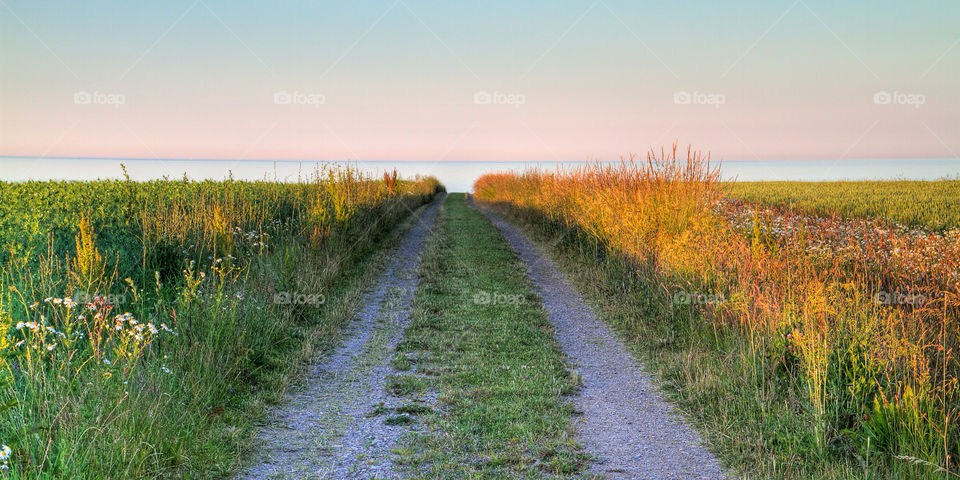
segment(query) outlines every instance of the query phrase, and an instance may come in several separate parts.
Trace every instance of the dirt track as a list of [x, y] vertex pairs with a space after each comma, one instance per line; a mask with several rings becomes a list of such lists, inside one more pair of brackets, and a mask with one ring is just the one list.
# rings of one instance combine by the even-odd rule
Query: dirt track
[[385, 425], [383, 417], [370, 414], [379, 407], [389, 407], [399, 400], [386, 392], [387, 377], [392, 371], [389, 360], [409, 320], [410, 304], [417, 286], [421, 252], [435, 222], [441, 197], [426, 208], [406, 236], [372, 289], [363, 298], [362, 307], [344, 343], [309, 372], [292, 391], [286, 403], [281, 406], [258, 436], [262, 446], [257, 453], [263, 458], [237, 478], [247, 480], [319, 478], [339, 479], [397, 478], [390, 457], [390, 450], [405, 431], [405, 427]]

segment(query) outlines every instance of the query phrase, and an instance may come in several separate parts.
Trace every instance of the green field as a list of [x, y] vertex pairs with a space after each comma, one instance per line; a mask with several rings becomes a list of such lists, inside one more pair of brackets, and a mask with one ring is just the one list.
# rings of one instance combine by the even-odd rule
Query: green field
[[0, 478], [62, 479], [105, 478], [213, 478], [232, 474], [244, 460], [254, 422], [263, 417], [268, 404], [278, 401], [302, 362], [335, 343], [360, 294], [370, 281], [387, 247], [395, 243], [413, 213], [443, 188], [433, 179], [404, 181], [391, 176], [376, 181], [349, 170], [322, 171], [308, 182], [121, 181], [0, 183], [0, 402], [0, 445], [5, 445]]
[[[438, 206], [425, 207], [444, 188], [434, 179], [367, 178], [352, 170], [333, 170], [299, 183], [189, 180], [0, 183], [0, 454], [0, 478], [229, 478], [256, 461], [272, 462], [273, 456], [257, 450], [257, 433], [310, 362], [353, 338], [354, 312], [364, 305], [393, 251], [427, 208], [440, 208], [425, 245], [407, 327], [398, 337], [385, 380], [382, 389], [400, 400], [397, 407], [377, 406], [362, 414], [385, 426], [410, 428], [387, 452], [411, 478], [590, 478], [597, 459], [577, 438], [576, 417], [596, 412], [575, 408], [569, 399], [585, 381], [569, 364], [555, 337], [556, 331], [524, 265], [497, 230], [459, 194], [450, 195]], [[956, 304], [937, 310], [878, 306], [868, 286], [910, 292], [918, 270], [934, 280], [945, 276], [926, 263], [899, 262], [877, 270], [865, 256], [823, 274], [803, 249], [767, 250], [714, 222], [715, 187], [735, 198], [827, 216], [886, 219], [939, 232], [960, 226], [960, 182], [773, 182], [722, 184], [652, 180], [641, 172], [631, 184], [618, 177], [604, 184], [623, 189], [618, 201], [595, 202], [594, 184], [578, 178], [492, 176], [486, 192], [488, 205], [527, 228], [563, 266], [566, 274], [658, 381], [659, 389], [689, 420], [731, 473], [760, 478], [941, 478], [957, 449]], [[920, 249], [937, 248], [938, 263], [956, 265], [955, 236], [894, 234], [928, 239], [903, 258], [924, 259]], [[814, 282], [799, 306], [825, 313], [794, 318], [786, 306]], [[328, 454], [333, 441], [307, 456]], [[897, 343], [911, 348], [869, 350]], [[913, 397], [906, 386], [926, 389]], [[766, 297], [751, 297], [760, 284]], [[500, 295], [510, 302], [482, 301]], [[584, 208], [567, 211], [576, 199]], [[689, 299], [717, 298], [702, 304]]]
[[912, 227], [920, 227], [934, 231], [944, 231], [960, 227], [960, 180], [922, 181], [891, 180], [887, 181], [788, 182], [736, 182], [723, 185], [724, 191], [734, 198], [774, 205], [795, 208], [807, 213], [830, 216], [836, 214], [846, 218], [881, 218]]

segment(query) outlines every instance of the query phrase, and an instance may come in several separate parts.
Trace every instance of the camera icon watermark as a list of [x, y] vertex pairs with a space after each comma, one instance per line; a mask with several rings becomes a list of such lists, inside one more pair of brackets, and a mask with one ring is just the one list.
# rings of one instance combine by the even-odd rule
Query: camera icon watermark
[[508, 294], [484, 291], [479, 291], [474, 294], [472, 300], [474, 304], [481, 305], [499, 305], [503, 304], [512, 305], [520, 305], [526, 303], [526, 297], [521, 294]]
[[908, 305], [916, 307], [924, 305], [927, 301], [926, 295], [921, 294], [894, 292], [881, 291], [873, 295], [873, 303], [880, 305]]
[[96, 91], [92, 92], [86, 91], [77, 91], [73, 96], [74, 103], [77, 105], [102, 105], [111, 106], [118, 109], [122, 105], [126, 104], [126, 98], [124, 94], [118, 93], [108, 93]]
[[317, 306], [325, 304], [326, 300], [325, 296], [322, 294], [309, 294], [294, 292], [281, 291], [274, 294], [273, 297], [273, 303], [279, 305], [310, 305]]
[[891, 92], [887, 91], [879, 91], [873, 94], [873, 103], [877, 105], [901, 105], [912, 106], [917, 109], [922, 105], [926, 103], [926, 96], [918, 93], [907, 93], [896, 91]]
[[708, 305], [721, 304], [726, 301], [725, 297], [723, 293], [679, 292], [678, 292], [673, 295], [673, 303], [679, 305]]
[[507, 105], [517, 108], [526, 103], [526, 99], [525, 95], [518, 93], [505, 93], [496, 91], [492, 92], [484, 91], [478, 91], [474, 93], [473, 99], [473, 103], [477, 105]]
[[88, 304], [96, 306], [109, 305], [113, 305], [113, 306], [125, 304], [127, 301], [127, 296], [123, 293], [93, 293], [93, 294], [80, 290], [73, 292], [72, 299], [79, 304]]
[[311, 106], [318, 110], [322, 104], [326, 104], [326, 98], [324, 94], [295, 91], [291, 92], [284, 90], [274, 92], [273, 99], [275, 105], [302, 105]]
[[726, 103], [726, 95], [719, 93], [708, 93], [696, 91], [692, 92], [682, 91], [678, 91], [673, 94], [673, 102], [677, 105], [704, 105], [713, 106], [717, 108]]

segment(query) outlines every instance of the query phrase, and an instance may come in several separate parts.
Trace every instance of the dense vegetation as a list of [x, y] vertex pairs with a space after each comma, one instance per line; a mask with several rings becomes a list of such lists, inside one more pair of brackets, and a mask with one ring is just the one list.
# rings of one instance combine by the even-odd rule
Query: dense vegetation
[[340, 169], [317, 172], [311, 180], [296, 183], [223, 181], [116, 181], [0, 183], [0, 360], [0, 443], [10, 448], [0, 461], [8, 478], [207, 478], [229, 473], [241, 463], [254, 418], [263, 414], [264, 403], [276, 399], [298, 362], [333, 341], [340, 332], [359, 288], [370, 275], [378, 252], [395, 237], [390, 231], [443, 188], [434, 179], [400, 180], [395, 174], [376, 180]]
[[[618, 166], [593, 165], [566, 171], [487, 175], [475, 183], [476, 198], [531, 226], [550, 244], [556, 246], [580, 285], [660, 375], [678, 403], [697, 420], [724, 461], [743, 472], [768, 478], [939, 478], [955, 471], [960, 447], [957, 347], [960, 336], [960, 235], [917, 232], [879, 221], [805, 215], [790, 209], [755, 205], [725, 198], [718, 174], [695, 151], [680, 159], [675, 150], [649, 154], [645, 162], [628, 161]], [[946, 208], [919, 218], [931, 225], [949, 225], [955, 212]], [[839, 184], [843, 195], [853, 195], [858, 187]], [[952, 191], [943, 202], [957, 198]]]
[[795, 209], [805, 213], [824, 216], [838, 215], [844, 218], [878, 218], [912, 227], [940, 231], [960, 228], [960, 180], [922, 181], [891, 181], [788, 182], [732, 182], [723, 186], [730, 196], [751, 202]]

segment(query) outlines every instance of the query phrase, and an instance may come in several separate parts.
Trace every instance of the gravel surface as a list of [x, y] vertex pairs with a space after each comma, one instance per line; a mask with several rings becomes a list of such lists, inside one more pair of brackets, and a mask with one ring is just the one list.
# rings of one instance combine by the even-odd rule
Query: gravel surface
[[409, 321], [410, 305], [417, 286], [421, 252], [437, 217], [437, 207], [442, 199], [438, 198], [422, 212], [420, 218], [407, 234], [373, 288], [365, 294], [361, 309], [343, 344], [304, 376], [258, 436], [262, 448], [257, 450], [258, 462], [237, 477], [244, 480], [277, 479], [314, 479], [397, 478], [389, 452], [410, 426], [389, 426], [384, 424], [384, 416], [374, 413], [399, 406], [402, 400], [392, 396], [385, 389], [387, 378], [394, 371], [388, 363]]
[[674, 414], [669, 404], [658, 394], [650, 376], [643, 371], [618, 337], [592, 311], [564, 278], [554, 263], [540, 253], [524, 233], [486, 209], [480, 209], [501, 232], [524, 263], [556, 329], [556, 336], [574, 369], [583, 378], [583, 386], [573, 398], [576, 410], [583, 413], [575, 422], [575, 433], [587, 452], [599, 458], [590, 466], [587, 473], [614, 479], [724, 479], [724, 474], [713, 454], [701, 445], [699, 435]]

